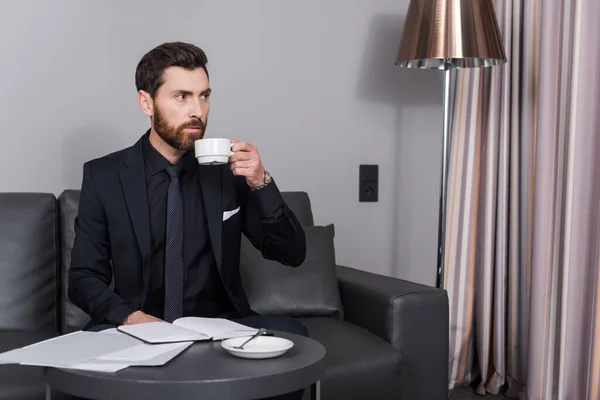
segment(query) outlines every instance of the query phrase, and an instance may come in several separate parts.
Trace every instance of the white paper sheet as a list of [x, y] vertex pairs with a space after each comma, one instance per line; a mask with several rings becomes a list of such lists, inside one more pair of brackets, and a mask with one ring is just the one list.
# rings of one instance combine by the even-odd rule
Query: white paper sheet
[[0, 354], [0, 364], [16, 364], [108, 372], [116, 372], [131, 366], [162, 366], [174, 358], [194, 343], [190, 341], [165, 344], [148, 344], [124, 333], [115, 330], [111, 332], [84, 332], [80, 331], [54, 338]]
[[168, 353], [175, 352], [178, 354], [190, 346], [194, 342], [184, 342], [182, 343], [154, 344], [147, 344], [143, 343], [129, 348], [97, 357], [94, 361], [124, 362], [133, 365], [140, 362], [149, 361], [160, 357]]
[[93, 362], [88, 362], [80, 364], [74, 365], [65, 369], [71, 369], [91, 371], [99, 372], [114, 373], [127, 368], [131, 365], [129, 365], [124, 363], [120, 364], [97, 363]]
[[58, 367], [67, 367], [83, 363], [105, 354], [112, 353], [138, 345], [140, 341], [132, 337], [125, 335], [104, 334], [100, 332], [92, 332], [78, 331], [33, 344], [25, 347], [0, 354], [0, 360], [24, 365]]

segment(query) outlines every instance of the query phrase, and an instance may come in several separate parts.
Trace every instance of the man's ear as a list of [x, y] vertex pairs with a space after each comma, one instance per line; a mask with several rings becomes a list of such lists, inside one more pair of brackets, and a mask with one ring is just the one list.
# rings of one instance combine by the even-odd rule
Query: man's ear
[[140, 108], [148, 117], [152, 117], [153, 115], [154, 108], [153, 106], [153, 102], [152, 98], [148, 92], [141, 90], [138, 93], [138, 103]]

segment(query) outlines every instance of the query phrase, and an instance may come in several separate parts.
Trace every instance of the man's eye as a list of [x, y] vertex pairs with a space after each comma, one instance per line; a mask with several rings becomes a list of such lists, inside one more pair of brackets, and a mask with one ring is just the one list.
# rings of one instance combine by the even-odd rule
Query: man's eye
[[176, 95], [176, 99], [182, 101], [186, 99], [187, 95], [183, 93]]
[[210, 95], [209, 93], [207, 94], [205, 94], [201, 95], [201, 99], [208, 99]]

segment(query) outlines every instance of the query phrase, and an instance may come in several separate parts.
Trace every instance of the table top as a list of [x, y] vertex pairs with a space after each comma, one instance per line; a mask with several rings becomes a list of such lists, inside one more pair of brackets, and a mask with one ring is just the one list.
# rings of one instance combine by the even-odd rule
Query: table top
[[252, 360], [235, 357], [222, 348], [220, 341], [195, 343], [164, 366], [154, 367], [130, 367], [115, 373], [108, 373], [50, 368], [44, 370], [45, 380], [52, 388], [71, 395], [100, 400], [109, 399], [200, 399], [253, 399], [273, 396], [305, 388], [322, 378], [325, 372], [325, 348], [317, 341], [298, 335], [276, 331], [276, 336], [287, 338], [294, 342], [294, 346], [284, 355], [270, 359]]

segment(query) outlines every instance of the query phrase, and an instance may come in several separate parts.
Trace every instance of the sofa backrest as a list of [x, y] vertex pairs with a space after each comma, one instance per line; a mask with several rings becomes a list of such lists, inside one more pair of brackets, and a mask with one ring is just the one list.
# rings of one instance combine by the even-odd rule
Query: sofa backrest
[[[0, 193], [0, 330], [24, 330], [55, 331], [66, 333], [80, 329], [90, 320], [89, 316], [71, 302], [67, 294], [67, 273], [71, 260], [71, 253], [74, 237], [74, 223], [78, 212], [80, 190], [65, 190], [58, 199], [51, 193]], [[283, 198], [303, 226], [314, 226], [314, 221], [308, 193], [296, 191], [297, 192], [282, 192]]]
[[59, 265], [58, 211], [55, 196], [51, 194], [33, 193], [0, 193], [0, 330], [57, 331], [57, 289], [60, 285], [56, 278]]
[[282, 192], [282, 196], [285, 202], [295, 215], [302, 226], [314, 226], [314, 220], [310, 200], [308, 195], [306, 192], [294, 191], [289, 191], [285, 192]]
[[80, 193], [80, 190], [66, 190], [58, 197], [58, 205], [60, 216], [61, 257], [61, 269], [60, 276], [62, 285], [60, 291], [60, 311], [61, 309], [60, 331], [62, 334], [72, 332], [80, 329], [87, 324], [90, 319], [88, 315], [70, 301], [67, 294], [68, 284], [68, 269], [71, 262], [71, 250], [73, 245], [75, 233], [74, 228], [75, 219], [78, 213]]

